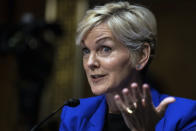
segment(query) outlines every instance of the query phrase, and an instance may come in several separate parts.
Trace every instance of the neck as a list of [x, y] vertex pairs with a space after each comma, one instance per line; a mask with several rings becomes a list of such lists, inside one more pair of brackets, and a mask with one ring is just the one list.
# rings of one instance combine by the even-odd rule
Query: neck
[[106, 99], [108, 106], [108, 111], [109, 113], [120, 114], [120, 110], [118, 110], [118, 108], [115, 102], [114, 97], [116, 94], [120, 95], [121, 98], [123, 98], [122, 93], [122, 89], [125, 88], [130, 88], [130, 84], [134, 82], [138, 82], [137, 83], [139, 87], [140, 88], [142, 84], [142, 80], [139, 74], [140, 73], [136, 73], [136, 75], [134, 75], [134, 79], [132, 76], [132, 79], [126, 84], [122, 87], [117, 88], [117, 90], [110, 92], [109, 91], [106, 95]]

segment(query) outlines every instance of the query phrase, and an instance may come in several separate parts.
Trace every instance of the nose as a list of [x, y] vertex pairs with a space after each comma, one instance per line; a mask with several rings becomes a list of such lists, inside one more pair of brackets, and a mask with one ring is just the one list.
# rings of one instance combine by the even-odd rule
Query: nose
[[88, 68], [92, 69], [90, 70], [94, 70], [98, 68], [99, 68], [99, 64], [100, 66], [99, 61], [97, 58], [96, 54], [95, 53], [91, 53], [89, 56], [87, 63]]

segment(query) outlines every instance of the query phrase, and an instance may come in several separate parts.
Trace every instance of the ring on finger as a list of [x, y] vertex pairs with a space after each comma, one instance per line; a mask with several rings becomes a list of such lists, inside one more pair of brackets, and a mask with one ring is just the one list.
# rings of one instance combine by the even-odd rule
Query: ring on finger
[[137, 107], [137, 103], [136, 102], [132, 102], [134, 103], [130, 106], [126, 107], [126, 109], [127, 113], [132, 114], [134, 113], [134, 111]]
[[132, 114], [133, 114], [133, 110], [129, 107], [126, 108], [127, 113]]

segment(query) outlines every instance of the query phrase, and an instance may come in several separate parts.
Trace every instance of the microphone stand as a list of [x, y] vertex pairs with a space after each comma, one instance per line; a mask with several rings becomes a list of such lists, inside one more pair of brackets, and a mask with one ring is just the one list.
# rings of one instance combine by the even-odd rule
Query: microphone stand
[[60, 107], [55, 111], [52, 113], [47, 117], [39, 123], [34, 126], [30, 131], [35, 131], [36, 130], [50, 118], [54, 115], [59, 111], [66, 105], [73, 107], [75, 107], [79, 105], [80, 103], [81, 102], [77, 99], [72, 99], [74, 98], [70, 99], [67, 101]]

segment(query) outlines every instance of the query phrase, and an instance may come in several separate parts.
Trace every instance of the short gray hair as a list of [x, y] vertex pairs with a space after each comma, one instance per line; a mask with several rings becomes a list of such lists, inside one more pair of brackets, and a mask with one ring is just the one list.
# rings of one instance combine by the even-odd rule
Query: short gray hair
[[93, 9], [87, 10], [86, 14], [82, 20], [78, 25], [77, 31], [76, 44], [80, 45], [83, 38], [93, 27], [102, 23], [106, 23], [111, 31], [115, 38], [127, 46], [132, 52], [139, 53], [143, 48], [145, 42], [149, 44], [151, 48], [151, 56], [154, 55], [154, 51], [156, 43], [157, 27], [155, 16], [153, 14], [150, 10], [142, 6], [138, 5], [131, 5], [127, 2], [117, 2], [115, 3], [108, 3], [103, 6], [97, 6]]

